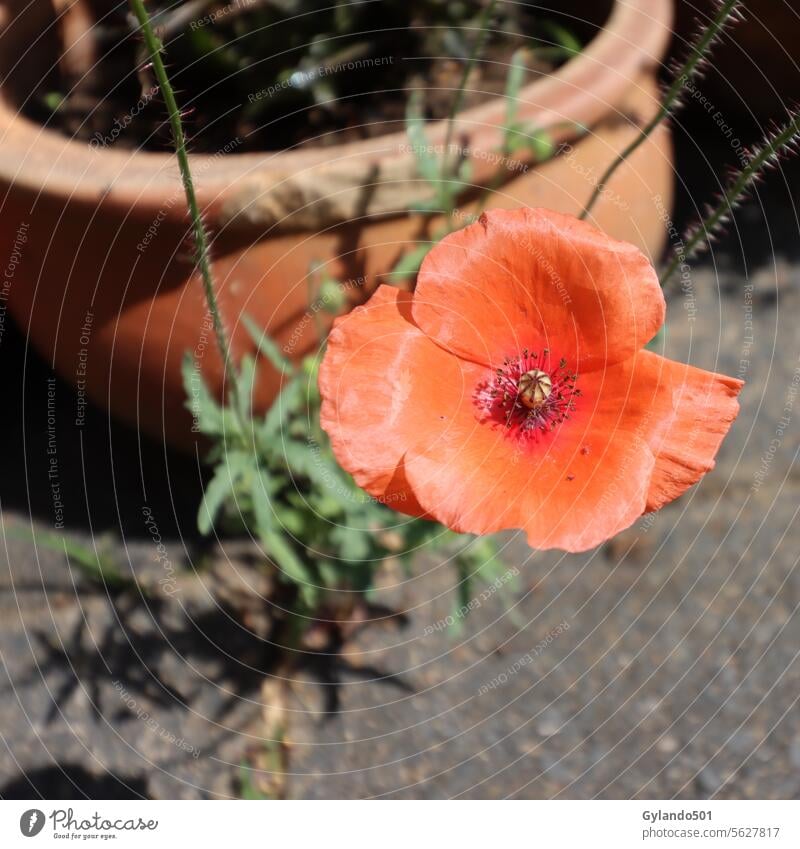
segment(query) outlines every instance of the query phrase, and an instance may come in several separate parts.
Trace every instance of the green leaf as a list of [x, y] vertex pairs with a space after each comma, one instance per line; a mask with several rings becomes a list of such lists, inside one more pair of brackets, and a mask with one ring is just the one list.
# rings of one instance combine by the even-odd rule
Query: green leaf
[[256, 376], [256, 364], [254, 358], [248, 355], [244, 355], [241, 359], [237, 384], [237, 394], [236, 398], [239, 408], [239, 413], [242, 421], [247, 422], [251, 419], [253, 393]]
[[271, 800], [271, 797], [263, 794], [256, 788], [252, 778], [252, 771], [250, 766], [243, 760], [240, 764], [239, 774], [240, 780], [240, 799], [253, 801], [258, 800], [262, 801]]
[[267, 553], [273, 560], [283, 574], [284, 579], [296, 584], [306, 598], [317, 589], [315, 585], [314, 577], [310, 568], [297, 554], [289, 541], [278, 532], [270, 532], [264, 536], [262, 543]]
[[456, 636], [462, 633], [464, 629], [464, 615], [462, 612], [469, 604], [472, 599], [472, 575], [468, 566], [462, 559], [456, 558], [455, 565], [457, 573], [458, 581], [454, 600], [451, 607], [451, 614], [453, 618], [453, 622], [451, 626], [451, 632]]
[[340, 588], [343, 583], [343, 574], [342, 565], [333, 560], [326, 558], [319, 558], [318, 567], [321, 583], [329, 590], [334, 590]]
[[57, 92], [47, 92], [42, 98], [42, 102], [49, 111], [54, 113], [58, 111], [67, 99], [61, 94]]
[[562, 50], [566, 57], [570, 57], [578, 54], [583, 50], [583, 46], [573, 33], [565, 27], [553, 21], [544, 21], [544, 27], [552, 39]]
[[422, 93], [418, 90], [414, 90], [409, 97], [406, 112], [406, 131], [417, 165], [420, 176], [435, 187], [438, 193], [440, 171], [440, 160], [429, 143], [425, 133], [425, 123], [422, 113]]
[[537, 162], [543, 162], [551, 158], [555, 152], [555, 145], [551, 135], [545, 130], [530, 129], [529, 135], [528, 146]]
[[262, 468], [252, 477], [251, 494], [256, 524], [256, 531], [262, 539], [275, 529], [275, 516], [270, 497], [275, 492], [275, 485], [268, 472]]
[[299, 378], [295, 378], [283, 388], [270, 407], [258, 429], [259, 447], [265, 458], [272, 460], [281, 456], [282, 444], [278, 438], [291, 417], [301, 411], [304, 407], [303, 388], [303, 383]]
[[340, 498], [327, 494], [318, 495], [311, 492], [308, 498], [309, 502], [317, 514], [326, 519], [335, 519], [341, 516], [344, 512]]
[[353, 561], [362, 561], [369, 556], [371, 547], [368, 532], [343, 525], [334, 528], [330, 535], [331, 541], [335, 543], [337, 548], [337, 554], [343, 559]]
[[25, 540], [31, 542], [36, 546], [40, 545], [55, 552], [65, 554], [70, 565], [78, 569], [87, 580], [115, 589], [137, 585], [135, 580], [122, 574], [113, 559], [101, 551], [98, 552], [96, 540], [92, 547], [78, 542], [64, 535], [41, 530], [34, 530], [21, 525], [15, 525], [5, 528], [5, 534], [8, 538]]
[[506, 108], [506, 129], [510, 128], [515, 124], [518, 108], [518, 98], [524, 79], [526, 68], [525, 62], [526, 52], [522, 47], [512, 54], [511, 63], [505, 86]]
[[389, 274], [389, 281], [393, 283], [400, 282], [412, 277], [417, 274], [425, 257], [435, 244], [431, 242], [426, 242], [419, 245], [415, 248], [403, 254]]
[[295, 475], [308, 478], [315, 486], [317, 494], [322, 497], [333, 497], [338, 502], [342, 496], [346, 496], [352, 492], [345, 474], [333, 459], [332, 455], [322, 446], [314, 442], [301, 443], [294, 441], [288, 441], [283, 444], [282, 449], [287, 466]]
[[255, 459], [249, 454], [238, 451], [228, 451], [223, 460], [216, 468], [213, 475], [206, 488], [198, 513], [198, 528], [201, 534], [205, 535], [211, 532], [215, 520], [226, 499], [235, 494], [235, 487], [240, 480], [252, 472]]
[[295, 370], [292, 364], [283, 354], [278, 346], [265, 330], [261, 328], [250, 316], [243, 314], [242, 320], [257, 348], [262, 355], [266, 357], [277, 371], [293, 375]]
[[543, 162], [551, 158], [555, 152], [555, 145], [551, 135], [545, 130], [519, 125], [510, 130], [507, 134], [505, 144], [507, 153], [515, 153], [521, 150], [529, 150], [537, 162]]
[[277, 521], [285, 532], [297, 538], [303, 538], [306, 534], [306, 518], [308, 515], [307, 509], [283, 505], [278, 500], [273, 507]]
[[325, 277], [320, 284], [319, 295], [324, 310], [330, 314], [337, 315], [344, 307], [347, 300], [340, 282], [331, 277]]

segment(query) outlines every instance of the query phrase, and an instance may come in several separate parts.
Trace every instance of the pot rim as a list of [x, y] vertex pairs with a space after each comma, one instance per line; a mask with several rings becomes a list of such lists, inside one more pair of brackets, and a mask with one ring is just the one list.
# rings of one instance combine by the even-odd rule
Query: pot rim
[[[68, 203], [84, 202], [96, 207], [101, 202], [145, 211], [164, 210], [165, 199], [173, 197], [181, 182], [173, 153], [93, 147], [84, 142], [72, 140], [19, 114], [0, 85], [0, 185], [56, 197]], [[537, 127], [565, 123], [589, 127], [619, 108], [626, 94], [644, 72], [658, 66], [671, 33], [674, 0], [615, 0], [607, 22], [583, 51], [551, 74], [531, 82], [520, 91], [519, 117]], [[256, 179], [247, 196], [292, 179], [292, 175], [311, 174], [313, 180], [322, 168], [335, 175], [335, 191], [363, 184], [371, 168], [389, 166], [392, 182], [415, 177], [414, 155], [403, 148], [408, 139], [403, 129], [388, 134], [328, 147], [230, 154], [191, 154], [198, 201], [212, 211], [223, 211], [231, 192]], [[505, 112], [504, 97], [498, 96], [458, 113], [454, 138], [465, 138], [471, 150], [493, 151], [499, 141]], [[431, 144], [443, 143], [446, 133], [446, 120], [428, 123], [425, 131]], [[576, 127], [557, 134], [559, 142], [577, 137]], [[1, 3], [0, 8], [8, 21], [8, 2]], [[169, 206], [166, 216], [184, 212]]]

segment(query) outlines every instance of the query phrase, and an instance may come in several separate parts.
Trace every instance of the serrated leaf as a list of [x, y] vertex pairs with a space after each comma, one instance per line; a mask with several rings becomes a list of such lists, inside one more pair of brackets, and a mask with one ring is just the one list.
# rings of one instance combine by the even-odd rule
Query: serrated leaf
[[244, 422], [248, 422], [251, 418], [253, 394], [255, 385], [256, 373], [256, 364], [254, 358], [246, 354], [241, 360], [239, 367], [239, 372], [237, 382], [237, 394], [236, 399], [238, 404], [240, 417]]
[[286, 506], [276, 502], [274, 506], [275, 517], [281, 528], [287, 533], [295, 537], [302, 538], [306, 535], [306, 523], [305, 518], [308, 514], [304, 509]]
[[34, 530], [21, 525], [13, 525], [5, 529], [5, 535], [9, 538], [21, 539], [31, 542], [36, 546], [40, 545], [52, 551], [65, 554], [70, 565], [78, 569], [88, 580], [105, 585], [110, 588], [117, 589], [137, 584], [135, 580], [122, 574], [113, 559], [97, 549], [97, 540], [90, 546], [78, 542], [66, 536], [42, 530]]
[[551, 158], [555, 152], [555, 144], [550, 134], [543, 130], [533, 130], [530, 132], [529, 147], [537, 162], [543, 162]]
[[544, 21], [545, 28], [550, 34], [554, 41], [562, 50], [567, 57], [579, 54], [583, 51], [583, 46], [574, 34], [564, 26], [553, 21]]
[[550, 134], [546, 131], [534, 128], [526, 128], [522, 126], [517, 126], [506, 137], [506, 152], [515, 153], [521, 150], [529, 150], [537, 162], [541, 163], [551, 158], [555, 152], [555, 145]]
[[283, 354], [278, 346], [265, 330], [258, 325], [250, 316], [243, 314], [241, 319], [260, 353], [265, 356], [277, 371], [293, 375], [295, 370], [292, 364]]
[[322, 303], [322, 308], [330, 314], [336, 315], [344, 308], [346, 301], [346, 297], [341, 283], [333, 278], [328, 276], [321, 281], [319, 289], [319, 298]]
[[312, 571], [302, 560], [294, 550], [290, 542], [278, 532], [270, 532], [265, 535], [262, 542], [266, 551], [283, 574], [284, 579], [296, 584], [301, 588], [306, 587], [314, 588], [314, 581]]
[[275, 489], [274, 483], [265, 469], [259, 469], [252, 479], [251, 493], [257, 533], [262, 539], [275, 529], [275, 516], [270, 497]]
[[435, 187], [439, 185], [440, 167], [440, 161], [427, 139], [425, 132], [425, 123], [422, 113], [422, 96], [420, 91], [414, 90], [409, 97], [406, 112], [406, 131], [417, 165], [420, 176]]
[[237, 483], [248, 474], [252, 472], [254, 459], [251, 455], [236, 451], [227, 452], [224, 460], [217, 466], [211, 479], [206, 487], [198, 513], [198, 530], [204, 535], [210, 533], [217, 515], [228, 497], [234, 494]]
[[341, 494], [346, 482], [342, 471], [323, 447], [316, 443], [302, 443], [294, 441], [287, 441], [282, 446], [285, 461], [289, 469], [297, 475], [309, 478], [315, 485], [319, 494]]
[[400, 282], [416, 275], [418, 272], [425, 257], [433, 247], [433, 243], [422, 243], [414, 249], [403, 254], [389, 274], [389, 278], [390, 282]]
[[309, 495], [309, 502], [317, 514], [326, 519], [334, 519], [342, 515], [343, 511], [341, 499], [329, 494], [317, 495], [313, 493]]
[[515, 124], [518, 108], [518, 99], [526, 70], [525, 61], [526, 51], [520, 48], [512, 54], [509, 72], [507, 76], [505, 89], [506, 105], [506, 127], [510, 128]]
[[342, 566], [335, 561], [325, 558], [320, 558], [317, 564], [320, 576], [321, 583], [328, 589], [338, 589], [342, 583]]
[[338, 556], [343, 559], [356, 562], [365, 560], [369, 555], [371, 547], [368, 532], [354, 528], [341, 525], [334, 528], [330, 535], [331, 540], [336, 544]]
[[279, 438], [284, 426], [293, 414], [299, 413], [303, 406], [302, 382], [296, 378], [283, 388], [271, 405], [258, 429], [259, 446], [265, 457], [271, 459], [278, 457], [281, 450], [282, 444]]

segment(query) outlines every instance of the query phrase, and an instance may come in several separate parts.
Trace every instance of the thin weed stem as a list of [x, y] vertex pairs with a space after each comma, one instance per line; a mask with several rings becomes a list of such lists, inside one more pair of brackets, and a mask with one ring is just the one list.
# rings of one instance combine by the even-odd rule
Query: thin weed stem
[[627, 145], [615, 158], [598, 180], [588, 201], [578, 217], [582, 220], [586, 219], [599, 198], [603, 194], [610, 179], [616, 171], [672, 112], [679, 101], [684, 86], [695, 78], [710, 50], [733, 14], [741, 4], [742, 0], [724, 0], [713, 19], [699, 34], [691, 49], [685, 62], [680, 68], [662, 100], [656, 113], [632, 142]]
[[663, 287], [681, 264], [686, 263], [710, 238], [741, 199], [748, 189], [775, 160], [795, 143], [800, 136], [800, 110], [798, 110], [785, 125], [763, 141], [753, 152], [747, 165], [733, 176], [716, 204], [708, 209], [706, 216], [693, 228], [687, 236], [680, 254], [676, 254], [661, 276], [660, 281]]
[[[230, 343], [225, 330], [216, 294], [216, 289], [211, 266], [208, 239], [197, 200], [180, 112], [162, 57], [163, 43], [155, 33], [143, 0], [128, 0], [141, 29], [143, 38], [155, 75], [166, 105], [176, 154], [190, 216], [197, 264], [200, 271], [206, 301], [212, 319], [216, 343], [223, 362], [225, 375], [230, 377], [235, 401], [239, 400], [238, 376], [232, 357]], [[233, 403], [236, 409], [238, 416], [239, 404]], [[240, 421], [245, 435], [244, 422]]]

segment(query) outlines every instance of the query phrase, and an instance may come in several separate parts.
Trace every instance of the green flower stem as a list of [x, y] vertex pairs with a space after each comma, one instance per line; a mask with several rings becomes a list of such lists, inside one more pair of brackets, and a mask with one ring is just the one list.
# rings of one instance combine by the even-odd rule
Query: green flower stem
[[742, 0], [726, 0], [720, 6], [712, 21], [701, 32], [694, 44], [684, 64], [679, 70], [661, 102], [657, 112], [632, 142], [627, 145], [615, 158], [600, 178], [583, 210], [578, 217], [585, 220], [598, 199], [604, 191], [610, 179], [616, 171], [654, 131], [665, 118], [669, 116], [679, 100], [685, 84], [694, 78], [710, 48]]
[[230, 376], [235, 398], [239, 399], [237, 373], [233, 363], [230, 345], [221, 317], [209, 255], [208, 238], [202, 219], [196, 196], [179, 108], [161, 56], [163, 44], [154, 31], [143, 0], [128, 0], [139, 24], [147, 50], [169, 114], [169, 119], [180, 172], [191, 220], [197, 262], [201, 275], [206, 300], [212, 318], [217, 346], [223, 361], [225, 374]]
[[713, 233], [752, 184], [762, 173], [768, 165], [789, 148], [800, 136], [800, 110], [787, 123], [784, 127], [766, 139], [752, 155], [747, 165], [733, 178], [715, 206], [711, 208], [705, 218], [695, 227], [679, 255], [676, 254], [661, 276], [660, 281], [663, 287], [680, 265], [689, 260]]

